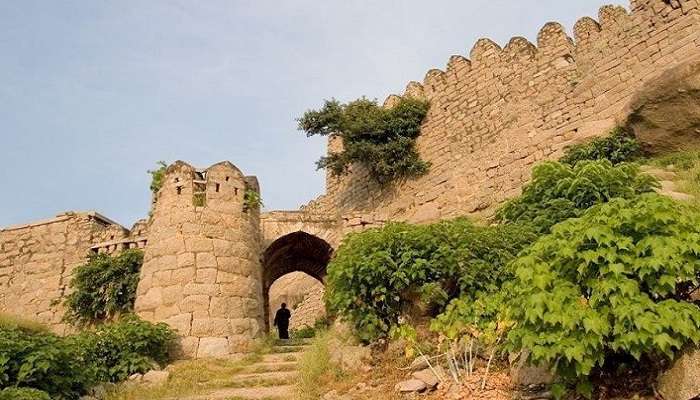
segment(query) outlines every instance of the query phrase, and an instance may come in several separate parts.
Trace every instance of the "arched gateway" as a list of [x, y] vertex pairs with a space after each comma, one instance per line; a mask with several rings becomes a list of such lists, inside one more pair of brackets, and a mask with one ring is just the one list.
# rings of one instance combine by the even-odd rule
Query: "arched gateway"
[[277, 212], [261, 215], [256, 204], [251, 204], [252, 192], [259, 193], [257, 178], [244, 176], [238, 168], [228, 162], [218, 163], [206, 169], [197, 169], [179, 160], [167, 168], [162, 187], [155, 196], [149, 233], [135, 306], [136, 312], [145, 319], [167, 323], [179, 332], [182, 357], [218, 357], [248, 351], [252, 341], [268, 328], [267, 316], [269, 312], [268, 293], [273, 281], [290, 272], [303, 271], [322, 282], [336, 236], [335, 221], [325, 216], [299, 212]]
[[325, 240], [305, 232], [299, 231], [284, 236], [274, 241], [264, 252], [262, 258], [262, 265], [263, 271], [262, 275], [265, 322], [269, 325], [270, 306], [269, 301], [269, 292], [272, 285], [276, 280], [285, 275], [294, 272], [303, 272], [323, 283], [326, 275], [326, 267], [331, 257], [333, 249]]

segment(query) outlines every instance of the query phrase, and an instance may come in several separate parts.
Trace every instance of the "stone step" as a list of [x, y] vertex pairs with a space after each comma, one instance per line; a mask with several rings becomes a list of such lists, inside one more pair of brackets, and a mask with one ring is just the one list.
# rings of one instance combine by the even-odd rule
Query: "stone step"
[[309, 338], [305, 338], [304, 339], [300, 339], [280, 340], [276, 340], [274, 345], [283, 346], [307, 345], [311, 344], [313, 339]]
[[181, 398], [179, 400], [261, 400], [288, 400], [294, 398], [295, 389], [295, 385], [284, 385], [282, 386], [260, 387], [232, 388], [222, 389], [213, 391], [207, 394]]
[[241, 373], [271, 372], [276, 371], [293, 371], [298, 369], [298, 363], [295, 361], [291, 361], [289, 362], [260, 362], [244, 367], [241, 371]]
[[260, 362], [265, 363], [269, 363], [292, 362], [296, 362], [300, 359], [303, 352], [295, 352], [291, 353], [271, 353], [263, 355]]
[[306, 345], [289, 345], [287, 346], [275, 346], [271, 349], [270, 353], [272, 354], [277, 353], [291, 353], [302, 352], [307, 350], [312, 346]]
[[271, 372], [251, 373], [244, 374], [240, 373], [233, 374], [228, 377], [211, 380], [207, 382], [207, 386], [213, 388], [234, 388], [282, 386], [284, 385], [293, 384], [298, 376], [298, 371], [269, 371]]
[[274, 381], [278, 382], [285, 381], [294, 381], [298, 377], [299, 373], [298, 371], [270, 371], [268, 372], [263, 372], [247, 373], [237, 374], [232, 378], [238, 381], [242, 381], [265, 382]]

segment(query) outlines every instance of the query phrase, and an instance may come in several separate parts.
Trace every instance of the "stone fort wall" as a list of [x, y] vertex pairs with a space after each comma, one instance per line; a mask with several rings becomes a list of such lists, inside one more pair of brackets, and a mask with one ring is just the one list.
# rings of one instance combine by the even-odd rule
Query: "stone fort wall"
[[[513, 38], [503, 48], [489, 39], [481, 39], [474, 46], [468, 59], [459, 55], [451, 57], [445, 70], [430, 69], [422, 83], [409, 82], [404, 95], [426, 98], [432, 103], [416, 144], [422, 158], [431, 163], [431, 169], [425, 176], [386, 188], [373, 184], [361, 168], [354, 168], [349, 175], [339, 178], [327, 177], [327, 194], [309, 204], [307, 209], [337, 212], [348, 223], [359, 218], [363, 220], [362, 225], [372, 225], [373, 221], [398, 220], [425, 222], [482, 211], [491, 212], [494, 206], [518, 194], [522, 185], [529, 177], [532, 165], [541, 160], [558, 158], [565, 147], [608, 132], [611, 128], [624, 123], [628, 114], [627, 105], [634, 93], [653, 76], [689, 58], [700, 55], [700, 12], [697, 0], [632, 0], [629, 10], [619, 6], [601, 7], [597, 20], [587, 17], [580, 19], [573, 28], [574, 38], [568, 37], [560, 23], [548, 23], [539, 32], [536, 45], [523, 38]], [[329, 153], [343, 148], [338, 138], [330, 138], [328, 148]], [[398, 98], [391, 95], [384, 104], [390, 107]]]
[[96, 213], [65, 213], [54, 218], [29, 224], [0, 229], [0, 311], [43, 323], [60, 333], [66, 333], [71, 329], [62, 320], [64, 312], [63, 303], [68, 292], [73, 269], [85, 262], [92, 247], [99, 243], [108, 242], [110, 247], [116, 249], [118, 243], [128, 243], [129, 231], [121, 226]]
[[[261, 254], [281, 239], [303, 231], [336, 248], [346, 234], [397, 220], [428, 222], [460, 215], [491, 212], [496, 204], [517, 194], [535, 162], [558, 157], [567, 146], [604, 133], [627, 120], [631, 96], [657, 74], [700, 54], [700, 0], [633, 0], [629, 9], [616, 6], [602, 7], [597, 20], [584, 17], [575, 24], [573, 41], [559, 24], [547, 23], [539, 33], [536, 46], [522, 38], [514, 38], [503, 48], [485, 38], [476, 43], [469, 57], [452, 56], [445, 71], [430, 70], [422, 83], [411, 82], [404, 95], [425, 97], [432, 103], [417, 143], [419, 153], [432, 164], [428, 175], [384, 188], [373, 185], [362, 168], [354, 168], [350, 175], [339, 178], [328, 176], [326, 194], [297, 211], [271, 212], [261, 216], [257, 209], [249, 209], [245, 201], [245, 190], [259, 191], [257, 182], [226, 161], [201, 171], [181, 161], [169, 166], [164, 186], [157, 195], [149, 222], [140, 221], [130, 231], [95, 213], [67, 213], [50, 220], [0, 230], [0, 311], [49, 324], [57, 333], [71, 330], [62, 323], [63, 304], [73, 268], [85, 261], [89, 252], [114, 253], [130, 247], [146, 249], [136, 304], [138, 315], [153, 321], [165, 321], [180, 333], [183, 357], [221, 356], [245, 351], [251, 340], [264, 329], [266, 294], [263, 279], [266, 266], [261, 264]], [[302, 315], [317, 315], [320, 291], [313, 291], [300, 306]], [[275, 265], [287, 272], [318, 267], [316, 259], [301, 259], [299, 265]], [[309, 243], [289, 241], [275, 251], [309, 252]], [[330, 153], [343, 147], [337, 138], [329, 139]], [[391, 95], [384, 104], [389, 107], [398, 99]]]

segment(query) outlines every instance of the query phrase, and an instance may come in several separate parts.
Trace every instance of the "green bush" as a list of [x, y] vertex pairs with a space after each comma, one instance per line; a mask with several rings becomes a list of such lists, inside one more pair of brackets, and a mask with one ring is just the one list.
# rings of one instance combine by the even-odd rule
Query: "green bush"
[[98, 326], [95, 331], [88, 331], [70, 338], [71, 342], [78, 350], [84, 359], [89, 360], [94, 367], [99, 381], [116, 382], [124, 380], [134, 373], [143, 373], [152, 369], [156, 364], [163, 366], [168, 360], [168, 353], [176, 334], [164, 323], [154, 324], [142, 320], [132, 315], [127, 315], [117, 322]]
[[527, 223], [532, 224], [539, 233], [546, 233], [554, 225], [569, 218], [576, 217], [591, 206], [609, 201], [616, 197], [631, 198], [638, 194], [652, 191], [658, 184], [656, 180], [647, 174], [640, 174], [638, 167], [633, 164], [622, 164], [615, 166], [608, 160], [578, 162], [574, 167], [558, 162], [544, 162], [533, 167], [532, 180], [523, 189], [522, 195], [508, 202], [497, 211], [497, 218], [501, 221]]
[[151, 175], [152, 181], [151, 179], [150, 189], [155, 195], [160, 190], [164, 183], [165, 173], [167, 169], [167, 163], [163, 161], [158, 161], [156, 169], [146, 171]]
[[473, 295], [481, 291], [493, 291], [500, 287], [503, 280], [508, 278], [504, 267], [524, 247], [537, 237], [529, 228], [516, 225], [477, 227], [466, 219], [457, 219], [424, 226], [399, 223], [390, 224], [382, 228], [349, 235], [340, 247], [328, 267], [327, 296], [328, 309], [351, 321], [359, 338], [366, 341], [387, 335], [404, 311], [414, 306], [417, 299], [431, 293], [431, 298], [442, 298], [445, 302], [460, 295]]
[[581, 161], [588, 160], [607, 160], [614, 164], [618, 164], [624, 162], [633, 161], [641, 157], [643, 154], [641, 146], [634, 136], [621, 128], [616, 128], [610, 132], [609, 136], [594, 139], [590, 142], [569, 147], [560, 161], [566, 164], [573, 165]]
[[0, 400], [51, 400], [49, 394], [43, 391], [35, 389], [29, 388], [20, 387], [18, 388], [12, 387], [10, 388], [6, 388], [0, 391]]
[[646, 194], [630, 199], [617, 199], [589, 210], [582, 217], [566, 221], [554, 227], [551, 234], [541, 238], [511, 264], [516, 278], [506, 289], [510, 297], [510, 316], [517, 326], [508, 335], [512, 350], [529, 349], [531, 362], [553, 365], [561, 377], [577, 381], [579, 392], [590, 395], [591, 385], [586, 381], [593, 371], [602, 367], [614, 357], [631, 356], [638, 360], [642, 357], [657, 359], [662, 356], [670, 357], [687, 343], [700, 343], [700, 308], [688, 301], [689, 294], [700, 280], [700, 215], [697, 211], [655, 194]]
[[480, 292], [473, 296], [465, 296], [452, 300], [446, 308], [444, 312], [431, 321], [431, 330], [441, 334], [450, 340], [457, 341], [467, 338], [473, 338], [489, 344], [500, 343], [503, 336], [511, 325], [506, 316], [507, 312], [506, 302], [508, 294], [503, 290], [489, 292]]
[[[71, 399], [76, 399], [94, 383], [94, 375], [92, 370], [77, 350], [62, 338], [48, 332], [9, 326], [1, 326], [0, 331], [0, 387], [18, 386], [31, 388], [47, 392], [56, 400]], [[25, 397], [30, 395], [29, 389], [23, 389]], [[3, 396], [11, 396], [3, 392]]]
[[425, 101], [404, 96], [394, 107], [386, 109], [380, 106], [374, 101], [362, 98], [343, 105], [336, 100], [326, 101], [322, 109], [307, 111], [298, 121], [300, 130], [306, 131], [307, 136], [337, 134], [342, 138], [343, 150], [321, 158], [317, 164], [319, 168], [329, 168], [334, 175], [343, 175], [353, 163], [357, 163], [366, 167], [371, 178], [382, 184], [388, 183], [395, 180], [422, 175], [428, 170], [428, 163], [421, 160], [415, 148], [415, 139], [419, 136], [421, 124], [427, 113], [429, 104]]
[[114, 257], [103, 254], [91, 256], [87, 264], [77, 267], [75, 270], [70, 284], [73, 292], [66, 297], [66, 309], [65, 319], [78, 324], [88, 324], [105, 321], [119, 314], [131, 312], [134, 304], [141, 266], [143, 262], [143, 251], [133, 249], [124, 252]]
[[303, 326], [303, 327], [291, 331], [290, 334], [292, 339], [303, 339], [312, 338], [316, 335], [316, 331], [314, 327], [307, 326]]
[[0, 400], [3, 395], [12, 398], [42, 399], [41, 394], [34, 392], [30, 389], [46, 392], [54, 400], [75, 400], [98, 382], [115, 382], [126, 379], [130, 375], [137, 372], [142, 373], [152, 369], [155, 364], [164, 364], [168, 359], [168, 350], [175, 336], [172, 330], [163, 324], [156, 325], [140, 320], [134, 316], [128, 316], [115, 323], [102, 325], [93, 331], [86, 331], [74, 336], [60, 337], [43, 329], [8, 323], [0, 326], [0, 387], [20, 387], [23, 397], [19, 397], [19, 392], [6, 389], [9, 394], [0, 391]]

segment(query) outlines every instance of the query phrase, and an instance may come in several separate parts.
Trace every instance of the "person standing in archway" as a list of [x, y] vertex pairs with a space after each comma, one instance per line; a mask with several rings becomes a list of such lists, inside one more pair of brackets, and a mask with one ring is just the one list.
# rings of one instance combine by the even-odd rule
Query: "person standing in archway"
[[274, 326], [276, 326], [278, 330], [279, 338], [285, 340], [289, 339], [288, 326], [289, 328], [289, 321], [291, 317], [291, 312], [286, 308], [286, 303], [282, 303], [280, 309], [276, 313], [274, 320]]

